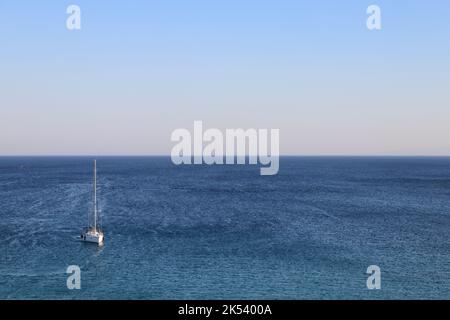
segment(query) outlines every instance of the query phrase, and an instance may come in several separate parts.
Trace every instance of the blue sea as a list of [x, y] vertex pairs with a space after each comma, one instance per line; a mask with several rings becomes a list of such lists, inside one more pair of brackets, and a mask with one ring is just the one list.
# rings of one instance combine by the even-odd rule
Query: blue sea
[[[98, 157], [99, 201], [105, 243], [102, 247], [77, 241], [77, 237], [85, 226], [92, 201], [92, 157], [0, 157], [0, 299], [409, 299], [450, 299], [450, 158], [400, 157], [281, 157], [279, 175], [260, 177], [258, 165], [213, 166], [174, 166], [169, 157]], [[81, 290], [69, 290], [66, 286], [68, 265], [78, 265], [81, 270]], [[368, 290], [366, 269], [372, 264], [381, 268], [381, 290]]]

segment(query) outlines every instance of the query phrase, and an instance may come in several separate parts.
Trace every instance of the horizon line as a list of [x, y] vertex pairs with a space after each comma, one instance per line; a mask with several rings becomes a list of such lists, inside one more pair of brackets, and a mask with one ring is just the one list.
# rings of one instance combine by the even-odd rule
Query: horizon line
[[[90, 154], [6, 154], [4, 155], [0, 154], [0, 157], [169, 157], [170, 159], [171, 155], [169, 154], [96, 154], [98, 155]], [[418, 154], [355, 154], [280, 154], [279, 157], [450, 157], [450, 154], [446, 155], [438, 155], [432, 154], [428, 155]], [[258, 157], [258, 155], [243, 155], [246, 157]], [[190, 157], [202, 157], [194, 155]], [[226, 157], [226, 155], [219, 155], [222, 157]], [[236, 157], [241, 155], [233, 155]]]

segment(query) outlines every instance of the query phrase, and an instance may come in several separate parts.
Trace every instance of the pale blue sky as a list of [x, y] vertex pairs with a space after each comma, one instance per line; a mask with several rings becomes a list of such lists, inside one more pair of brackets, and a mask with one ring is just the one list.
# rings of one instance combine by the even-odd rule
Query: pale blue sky
[[[230, 128], [280, 128], [281, 154], [316, 155], [330, 154], [375, 155], [450, 155], [450, 2], [446, 0], [337, 1], [333, 0], [303, 1], [298, 0], [154, 1], [50, 1], [0, 0], [0, 155], [47, 154], [169, 154], [172, 146], [170, 135], [174, 129], [184, 127], [192, 130], [193, 120], [203, 120], [205, 127]], [[71, 4], [80, 5], [82, 12], [82, 30], [69, 32], [66, 27], [66, 7]], [[382, 8], [382, 31], [371, 31], [366, 28], [366, 7], [375, 3]]]

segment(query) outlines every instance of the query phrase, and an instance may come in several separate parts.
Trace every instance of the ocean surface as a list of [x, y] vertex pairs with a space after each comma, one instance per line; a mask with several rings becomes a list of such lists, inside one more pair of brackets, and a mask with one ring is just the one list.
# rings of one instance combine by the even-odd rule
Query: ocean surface
[[[87, 224], [92, 198], [92, 157], [0, 157], [0, 299], [408, 299], [450, 299], [450, 158], [281, 157], [279, 174], [275, 176], [259, 176], [259, 166], [174, 166], [168, 157], [97, 157], [101, 222], [105, 235], [105, 243], [102, 247], [77, 241], [76, 237]], [[81, 290], [69, 290], [66, 285], [68, 265], [78, 265], [81, 269]], [[381, 267], [381, 290], [368, 290], [366, 270], [371, 264]]]

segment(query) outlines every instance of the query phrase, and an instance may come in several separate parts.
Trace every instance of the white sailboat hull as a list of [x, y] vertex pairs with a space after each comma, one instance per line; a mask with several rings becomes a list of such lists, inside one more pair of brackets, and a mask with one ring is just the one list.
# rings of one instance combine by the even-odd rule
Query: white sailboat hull
[[100, 244], [103, 243], [104, 237], [103, 233], [98, 231], [90, 231], [83, 233], [80, 237], [81, 241], [88, 242]]

